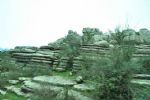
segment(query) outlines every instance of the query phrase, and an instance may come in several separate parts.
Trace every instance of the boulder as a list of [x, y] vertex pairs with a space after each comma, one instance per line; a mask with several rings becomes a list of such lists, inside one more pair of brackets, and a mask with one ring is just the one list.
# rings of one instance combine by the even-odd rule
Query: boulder
[[1, 90], [0, 90], [0, 94], [3, 95], [4, 95], [8, 92]]
[[24, 94], [21, 90], [21, 88], [18, 88], [14, 86], [8, 86], [10, 87], [6, 87], [6, 89], [14, 93], [19, 96], [29, 97], [28, 96], [30, 95]]
[[13, 85], [17, 84], [19, 81], [17, 80], [8, 80], [9, 83]]
[[83, 77], [82, 76], [78, 76], [78, 78], [77, 76], [75, 81], [79, 84], [83, 83]]

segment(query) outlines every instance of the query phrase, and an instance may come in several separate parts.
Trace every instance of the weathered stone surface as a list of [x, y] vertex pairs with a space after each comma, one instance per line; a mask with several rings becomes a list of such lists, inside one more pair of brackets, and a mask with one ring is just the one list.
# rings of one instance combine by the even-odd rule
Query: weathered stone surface
[[18, 80], [22, 82], [24, 81], [28, 81], [32, 79], [28, 77], [19, 77]]
[[49, 89], [53, 90], [57, 92], [63, 90], [63, 88], [61, 87], [53, 86], [50, 84], [46, 84], [42, 82], [44, 81], [40, 81], [36, 82], [29, 80], [31, 81], [24, 81], [24, 85], [22, 86], [22, 90], [29, 92], [33, 92], [34, 89], [39, 89], [39, 90], [43, 88], [51, 88]]
[[150, 80], [146, 80], [138, 79], [134, 79], [130, 81], [132, 82], [131, 83], [142, 85], [146, 85], [150, 86]]
[[8, 92], [2, 90], [0, 90], [0, 95], [4, 95]]
[[29, 57], [27, 56], [34, 57], [40, 57], [53, 58], [53, 55], [45, 55], [38, 53], [29, 54], [27, 53], [13, 53], [13, 56], [18, 56]]
[[[57, 97], [55, 97], [59, 100], [62, 100], [60, 99], [64, 98], [65, 94], [65, 88], [64, 87], [56, 86], [49, 84], [44, 84], [42, 81], [38, 82], [29, 81], [25, 81], [24, 84], [23, 88], [22, 86], [22, 91], [26, 92], [27, 93], [31, 92], [32, 93], [34, 89], [38, 90], [42, 89], [46, 88], [45, 89], [49, 88], [49, 89], [53, 90], [58, 93]], [[92, 100], [92, 99], [86, 96], [82, 95], [79, 91], [74, 91], [76, 90], [69, 89], [68, 91], [68, 95], [71, 96], [72, 96], [76, 99], [74, 100]], [[62, 82], [60, 81], [59, 81], [60, 83]]]
[[38, 48], [34, 46], [16, 46], [15, 49], [28, 49], [37, 50]]
[[8, 86], [10, 87], [6, 87], [6, 89], [13, 92], [19, 96], [29, 97], [28, 96], [30, 95], [24, 94], [21, 90], [21, 88], [18, 88], [14, 86]]
[[150, 80], [150, 75], [146, 74], [137, 74], [133, 75], [134, 78], [141, 79], [146, 79]]
[[78, 76], [78, 78], [77, 76], [75, 81], [79, 84], [83, 83], [83, 77], [82, 76]]
[[84, 91], [91, 91], [95, 89], [95, 87], [89, 84], [76, 84], [78, 85], [74, 85], [73, 87], [75, 90]]
[[76, 82], [72, 80], [66, 79], [62, 77], [58, 76], [36, 76], [38, 77], [34, 77], [33, 80], [34, 81], [38, 81], [47, 83], [58, 86], [72, 86], [76, 84]]
[[13, 85], [17, 84], [19, 81], [17, 80], [8, 80], [9, 83]]
[[16, 49], [10, 50], [10, 53], [35, 53], [37, 51], [35, 50], [25, 48], [23, 49]]
[[[51, 47], [44, 46], [40, 48], [32, 47], [20, 46], [22, 47], [18, 46], [20, 47], [17, 47], [14, 49], [10, 51], [11, 56], [16, 59], [17, 62], [24, 63], [24, 64], [31, 63], [46, 64], [50, 65], [48, 66], [53, 66], [53, 62], [56, 66], [55, 61], [56, 60], [60, 61], [57, 59], [59, 52], [58, 48], [57, 50], [55, 49], [50, 49]], [[57, 63], [58, 65], [58, 62]]]

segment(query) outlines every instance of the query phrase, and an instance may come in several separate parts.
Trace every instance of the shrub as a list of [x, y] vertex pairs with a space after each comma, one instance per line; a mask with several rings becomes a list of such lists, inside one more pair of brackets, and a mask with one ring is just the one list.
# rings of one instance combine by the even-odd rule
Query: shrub
[[101, 57], [99, 56], [95, 57], [89, 56], [91, 57], [84, 58], [84, 63], [86, 67], [84, 70], [83, 75], [88, 79], [96, 82], [98, 87], [97, 86], [97, 90], [94, 93], [94, 99], [97, 100], [131, 100], [133, 95], [131, 88], [130, 80], [132, 79], [132, 70], [135, 69], [136, 66], [132, 66], [133, 64], [131, 61], [133, 50], [134, 52], [134, 47], [131, 45], [119, 45], [121, 46], [116, 46], [110, 51], [109, 56], [105, 57]]
[[33, 93], [30, 98], [32, 99], [30, 100], [56, 100], [56, 97], [58, 93], [57, 93], [54, 91], [50, 89], [51, 88], [47, 86], [49, 85], [43, 84], [42, 86], [42, 83], [40, 89], [35, 89], [34, 88]]
[[20, 76], [32, 77], [40, 75], [50, 75], [51, 73], [51, 71], [48, 65], [35, 63], [30, 63], [26, 64], [21, 70], [20, 68], [20, 72], [23, 74]]
[[81, 39], [80, 35], [75, 32], [74, 32], [71, 30], [69, 30], [68, 33], [68, 35], [64, 38], [62, 46], [63, 47], [63, 51], [62, 49], [59, 55], [61, 56], [59, 57], [68, 57], [68, 59], [69, 57], [68, 62], [66, 67], [69, 68], [70, 67], [71, 68], [72, 67], [74, 56], [75, 58], [78, 54], [79, 56], [79, 49], [81, 45]]
[[33, 93], [30, 98], [32, 99], [30, 100], [74, 100], [76, 99], [72, 96], [70, 96], [68, 92], [70, 92], [67, 90], [70, 90], [66, 87], [65, 86], [63, 90], [55, 90], [55, 91], [51, 89], [50, 84], [42, 83], [39, 89], [35, 89], [34, 88]]

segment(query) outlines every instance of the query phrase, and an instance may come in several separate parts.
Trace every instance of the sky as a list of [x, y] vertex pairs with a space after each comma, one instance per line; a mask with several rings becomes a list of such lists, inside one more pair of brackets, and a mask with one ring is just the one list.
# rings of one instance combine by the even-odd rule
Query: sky
[[145, 28], [150, 29], [150, 0], [0, 0], [0, 48], [13, 48], [16, 46], [38, 46], [45, 45], [67, 35], [68, 30], [77, 31], [81, 35], [83, 27], [99, 28], [101, 31], [106, 32], [109, 30], [114, 30], [115, 27], [119, 25], [123, 26], [125, 25], [129, 25], [129, 27], [138, 30], [141, 28]]

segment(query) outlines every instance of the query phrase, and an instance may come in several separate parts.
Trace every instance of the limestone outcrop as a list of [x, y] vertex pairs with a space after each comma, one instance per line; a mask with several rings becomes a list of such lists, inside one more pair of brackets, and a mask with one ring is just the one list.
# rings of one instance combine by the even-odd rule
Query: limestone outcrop
[[54, 48], [46, 46], [43, 46], [39, 48], [35, 47], [15, 47], [15, 49], [11, 50], [10, 53], [12, 57], [16, 59], [17, 62], [21, 62], [25, 63], [32, 62], [43, 63], [48, 64], [52, 66], [54, 60], [57, 59], [57, 51], [59, 51], [54, 49]]
[[[104, 57], [109, 56], [109, 52], [113, 47], [114, 49], [114, 45], [119, 44], [116, 38], [117, 38], [118, 35], [114, 33], [108, 34], [103, 34], [102, 32], [95, 28], [84, 28], [83, 31], [83, 36], [78, 35], [76, 32], [70, 31], [69, 32], [69, 40], [73, 40], [75, 38], [80, 38], [75, 40], [79, 41], [78, 40], [81, 42], [82, 39], [82, 43], [79, 45], [79, 53], [73, 58], [73, 69], [74, 71], [81, 70], [82, 68], [82, 64], [84, 57], [90, 57], [90, 58], [98, 56], [100, 57]], [[46, 46], [42, 46], [38, 48], [37, 47], [21, 46], [20, 47], [18, 46], [14, 48], [14, 49], [10, 51], [12, 57], [16, 59], [17, 62], [27, 63], [32, 62], [48, 64], [50, 66], [55, 70], [60, 71], [65, 71], [68, 67], [72, 67], [72, 66], [68, 66], [69, 61], [69, 57], [71, 54], [71, 53], [66, 56], [67, 55], [60, 56], [60, 51], [62, 55], [61, 49], [62, 50], [66, 47], [62, 47], [68, 42], [69, 42], [65, 37], [64, 38], [58, 39], [56, 42], [50, 43]], [[125, 29], [127, 30], [119, 31], [118, 31], [120, 35], [124, 34], [125, 36], [122, 41], [126, 43], [134, 42], [137, 45], [134, 45], [135, 50], [133, 56], [135, 58], [141, 58], [150, 57], [150, 46], [149, 42], [150, 38], [150, 31], [146, 29], [140, 29], [139, 32], [134, 31], [136, 30], [130, 29]], [[74, 50], [76, 50], [75, 46], [73, 45], [76, 45], [76, 41], [71, 41], [72, 44], [68, 46]], [[113, 36], [114, 34], [114, 38]]]

